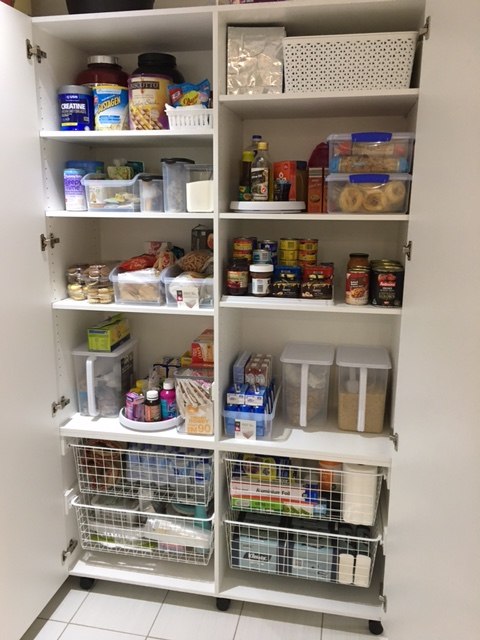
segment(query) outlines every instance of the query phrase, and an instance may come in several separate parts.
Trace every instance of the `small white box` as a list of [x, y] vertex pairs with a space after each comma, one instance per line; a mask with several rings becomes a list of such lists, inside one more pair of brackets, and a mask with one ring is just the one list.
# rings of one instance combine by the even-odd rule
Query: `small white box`
[[338, 346], [336, 357], [338, 388], [338, 425], [341, 430], [379, 433], [383, 431], [388, 378], [388, 372], [391, 368], [391, 362], [387, 349], [383, 347], [351, 346]]
[[213, 179], [213, 165], [186, 165], [186, 206], [187, 212], [212, 212], [214, 208]]
[[328, 405], [328, 396], [330, 372], [334, 359], [334, 347], [330, 345], [313, 343], [288, 343], [285, 347], [280, 359], [282, 363], [283, 391], [283, 408], [284, 416], [294, 426], [307, 427], [315, 420], [316, 425], [321, 426], [326, 421]]

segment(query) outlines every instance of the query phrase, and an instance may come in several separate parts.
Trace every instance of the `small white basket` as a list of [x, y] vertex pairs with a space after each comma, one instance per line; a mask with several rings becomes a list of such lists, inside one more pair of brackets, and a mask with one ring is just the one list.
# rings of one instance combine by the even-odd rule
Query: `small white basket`
[[189, 132], [201, 130], [211, 130], [213, 127], [213, 109], [195, 108], [185, 108], [180, 107], [173, 109], [166, 109], [165, 111], [168, 117], [169, 125], [170, 130], [186, 132]]
[[335, 91], [409, 88], [418, 32], [393, 32], [389, 33], [348, 34], [342, 35], [294, 37], [283, 39], [285, 79], [285, 92]]

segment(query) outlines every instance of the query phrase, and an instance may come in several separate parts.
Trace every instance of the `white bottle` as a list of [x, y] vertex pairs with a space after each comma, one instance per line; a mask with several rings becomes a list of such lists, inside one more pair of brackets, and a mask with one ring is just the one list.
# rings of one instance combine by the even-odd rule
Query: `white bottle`
[[255, 201], [267, 201], [272, 199], [273, 187], [273, 167], [268, 152], [268, 143], [264, 141], [259, 141], [258, 146], [258, 152], [252, 163], [251, 172], [251, 183], [252, 199]]

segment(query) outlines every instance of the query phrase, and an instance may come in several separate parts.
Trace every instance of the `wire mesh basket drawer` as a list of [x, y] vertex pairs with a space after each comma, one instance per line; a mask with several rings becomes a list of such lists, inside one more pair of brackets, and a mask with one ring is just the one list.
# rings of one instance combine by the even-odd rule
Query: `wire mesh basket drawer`
[[182, 132], [208, 131], [213, 129], [213, 109], [199, 108], [190, 107], [186, 108], [178, 107], [178, 108], [166, 110], [170, 130]]
[[103, 494], [124, 497], [142, 498], [198, 505], [208, 505], [213, 496], [213, 452], [208, 450], [173, 447], [165, 447], [154, 445], [96, 440], [85, 440], [69, 443], [73, 451], [80, 492], [87, 494]]
[[233, 510], [289, 515], [302, 518], [340, 522], [369, 526], [374, 524], [378, 507], [382, 484], [383, 472], [377, 468], [364, 465], [330, 464], [311, 461], [312, 466], [300, 466], [291, 463], [289, 458], [257, 456], [248, 454], [232, 455], [225, 457], [225, 464], [230, 506]]
[[285, 78], [285, 92], [334, 91], [409, 88], [418, 33], [414, 32], [393, 32], [391, 33], [379, 33], [321, 36], [309, 36], [285, 38], [283, 42]]
[[140, 556], [190, 564], [207, 565], [213, 552], [213, 517], [188, 517], [158, 513], [152, 509], [141, 511], [138, 501], [128, 498], [115, 498], [103, 496], [83, 496], [74, 498], [73, 505], [75, 507], [82, 549], [127, 555]]
[[378, 545], [381, 539], [378, 526], [372, 527], [341, 525], [307, 522], [293, 518], [262, 516], [258, 514], [235, 514], [231, 512], [225, 522], [229, 561], [231, 568], [361, 587], [370, 587]]

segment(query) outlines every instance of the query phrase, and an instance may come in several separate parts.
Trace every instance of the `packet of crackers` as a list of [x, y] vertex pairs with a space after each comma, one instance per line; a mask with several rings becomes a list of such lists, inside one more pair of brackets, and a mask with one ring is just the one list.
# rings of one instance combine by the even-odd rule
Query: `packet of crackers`
[[201, 106], [207, 109], [210, 99], [210, 83], [208, 79], [206, 79], [197, 84], [188, 83], [172, 84], [168, 86], [168, 89], [171, 101], [172, 107]]

